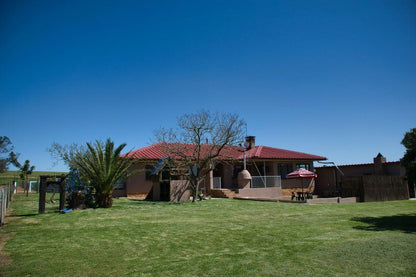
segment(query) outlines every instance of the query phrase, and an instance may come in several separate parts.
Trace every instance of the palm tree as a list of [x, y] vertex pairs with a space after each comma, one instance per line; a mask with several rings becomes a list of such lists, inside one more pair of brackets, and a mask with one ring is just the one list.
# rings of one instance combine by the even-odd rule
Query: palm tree
[[114, 143], [108, 138], [104, 146], [98, 139], [94, 145], [87, 143], [87, 151], [77, 153], [77, 157], [75, 160], [76, 165], [89, 180], [96, 191], [96, 200], [99, 207], [107, 208], [111, 207], [113, 202], [112, 195], [114, 188], [114, 184], [121, 178], [128, 177], [128, 170], [132, 163], [131, 159], [121, 158], [120, 153], [126, 145], [125, 142], [116, 148], [114, 148]]

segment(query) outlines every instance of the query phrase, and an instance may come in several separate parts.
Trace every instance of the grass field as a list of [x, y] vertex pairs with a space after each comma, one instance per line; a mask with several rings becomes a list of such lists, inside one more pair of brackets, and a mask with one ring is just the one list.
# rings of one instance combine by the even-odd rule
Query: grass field
[[265, 276], [412, 276], [416, 276], [416, 201], [406, 201], [348, 204], [324, 204], [314, 205], [217, 199], [181, 204], [120, 199], [115, 201], [112, 209], [78, 210], [65, 215], [54, 212], [56, 205], [47, 204], [47, 214], [37, 215], [37, 195], [32, 195], [28, 198], [22, 195], [16, 195], [12, 204], [14, 220], [9, 221], [0, 231], [0, 237], [8, 239], [3, 249], [11, 263], [0, 267], [0, 276], [103, 276], [134, 275], [154, 276]]
[[[0, 173], [0, 185], [4, 185], [10, 183], [8, 182], [15, 180], [20, 182], [19, 171], [6, 171], [8, 172]], [[28, 177], [29, 181], [37, 181], [40, 175], [58, 175], [65, 174], [65, 172], [58, 172], [40, 171], [35, 171]]]

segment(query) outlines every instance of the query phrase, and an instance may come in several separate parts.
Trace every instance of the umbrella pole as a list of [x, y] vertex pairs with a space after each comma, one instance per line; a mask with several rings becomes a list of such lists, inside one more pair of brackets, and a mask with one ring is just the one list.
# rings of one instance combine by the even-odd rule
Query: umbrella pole
[[302, 177], [301, 181], [302, 191], [302, 196], [304, 200], [304, 188], [303, 184], [304, 182]]

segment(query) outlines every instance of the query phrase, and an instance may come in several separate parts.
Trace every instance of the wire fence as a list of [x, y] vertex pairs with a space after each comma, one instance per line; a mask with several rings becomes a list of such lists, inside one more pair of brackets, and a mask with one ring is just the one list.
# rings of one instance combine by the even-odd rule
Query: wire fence
[[281, 176], [252, 176], [251, 187], [252, 188], [257, 188], [276, 187], [280, 187], [281, 185]]
[[8, 208], [11, 201], [12, 201], [12, 197], [15, 192], [15, 185], [11, 182], [7, 185], [1, 186], [0, 189], [0, 227], [4, 225], [7, 209]]

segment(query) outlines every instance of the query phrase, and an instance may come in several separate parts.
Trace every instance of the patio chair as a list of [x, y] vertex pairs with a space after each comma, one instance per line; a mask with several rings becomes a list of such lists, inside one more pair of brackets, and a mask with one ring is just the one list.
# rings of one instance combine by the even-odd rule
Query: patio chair
[[297, 198], [294, 192], [292, 190], [291, 195], [291, 200], [292, 202], [294, 198], [295, 199], [296, 198], [297, 200]]

